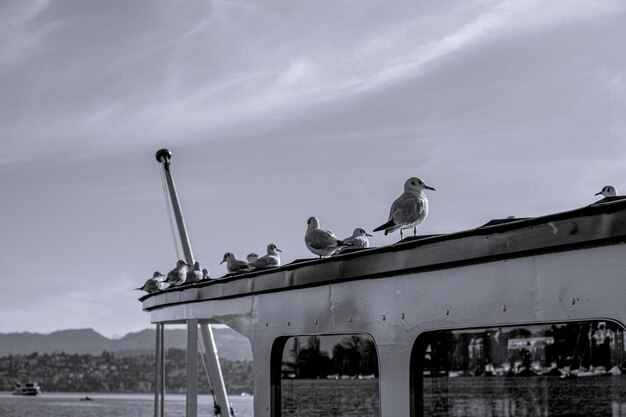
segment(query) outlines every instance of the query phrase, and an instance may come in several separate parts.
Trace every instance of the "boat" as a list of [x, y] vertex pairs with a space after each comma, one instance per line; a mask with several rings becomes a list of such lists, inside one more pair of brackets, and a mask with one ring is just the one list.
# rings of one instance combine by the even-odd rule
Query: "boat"
[[41, 389], [37, 382], [33, 382], [21, 383], [17, 382], [19, 383], [15, 383], [13, 394], [14, 395], [31, 396], [35, 396], [41, 393]]
[[[225, 325], [245, 336], [250, 342], [254, 360], [253, 408], [255, 417], [306, 415], [415, 416], [446, 415], [535, 415], [536, 410], [548, 410], [545, 415], [585, 415], [578, 407], [580, 402], [549, 395], [553, 384], [577, 386], [580, 381], [561, 382], [556, 375], [542, 375], [530, 370], [561, 369], [581, 361], [583, 353], [571, 351], [581, 333], [605, 325], [603, 337], [594, 342], [593, 363], [620, 364], [624, 362], [624, 329], [626, 282], [626, 197], [606, 199], [572, 210], [535, 217], [496, 219], [472, 229], [447, 234], [407, 237], [391, 245], [356, 250], [321, 259], [301, 259], [276, 268], [186, 284], [145, 295], [138, 300], [156, 328], [155, 416], [163, 416], [165, 396], [164, 326], [185, 325], [187, 330], [187, 368], [186, 417], [197, 417], [198, 356], [215, 362], [218, 353], [212, 340], [211, 325]], [[626, 408], [626, 390], [594, 390], [594, 407], [605, 409]], [[222, 376], [218, 365], [207, 372], [220, 411], [231, 409], [220, 383]], [[173, 187], [169, 188], [182, 242], [188, 239]], [[172, 185], [168, 154], [156, 154], [165, 169], [167, 183]], [[504, 370], [487, 378], [473, 371], [486, 367]], [[511, 378], [515, 370], [522, 370], [526, 378]], [[373, 375], [371, 380], [340, 376]], [[186, 250], [187, 263], [194, 259], [188, 246]], [[599, 383], [620, 378], [593, 379]]]
[[80, 401], [92, 401], [94, 400], [90, 397], [86, 395], [85, 396], [80, 398]]

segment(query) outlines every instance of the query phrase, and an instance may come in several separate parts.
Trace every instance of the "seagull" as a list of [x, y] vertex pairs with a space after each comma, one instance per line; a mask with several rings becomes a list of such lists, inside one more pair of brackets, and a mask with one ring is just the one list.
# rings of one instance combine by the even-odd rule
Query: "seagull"
[[402, 230], [413, 228], [415, 237], [416, 233], [416, 226], [420, 224], [428, 215], [428, 200], [423, 190], [427, 189], [435, 191], [435, 188], [426, 185], [424, 181], [418, 177], [411, 177], [404, 183], [404, 193], [394, 201], [391, 207], [388, 222], [374, 229], [373, 231], [379, 231], [384, 230], [385, 235], [399, 229], [402, 239]]
[[190, 283], [197, 282], [201, 280], [202, 280], [203, 275], [200, 264], [197, 260], [193, 265], [193, 270], [187, 272], [186, 277], [185, 283]]
[[[366, 237], [373, 237], [369, 234], [362, 228], [356, 228], [353, 232], [351, 236], [344, 239], [343, 238], [343, 242], [353, 248], [369, 248], [369, 241]], [[345, 247], [340, 247], [334, 254], [338, 254], [342, 252]]]
[[208, 271], [208, 269], [204, 268], [206, 269], [202, 269], [202, 280], [208, 280], [210, 279], [210, 275]]
[[167, 288], [168, 284], [164, 282], [165, 276], [158, 271], [155, 271], [152, 278], [148, 279], [142, 287], [136, 288], [136, 290], [140, 290], [145, 291], [149, 293], [153, 293], [163, 289]]
[[246, 261], [249, 263], [256, 261], [259, 257], [259, 255], [253, 252], [250, 252], [246, 257]]
[[275, 244], [269, 244], [267, 247], [267, 254], [248, 264], [250, 268], [251, 267], [256, 269], [260, 268], [275, 267], [280, 266], [281, 262], [278, 252], [283, 252], [277, 248]]
[[601, 191], [595, 194], [596, 195], [601, 195], [605, 197], [613, 197], [617, 196], [617, 192], [615, 188], [616, 187], [610, 186], [612, 185], [607, 185], [603, 187]]
[[237, 259], [236, 255], [230, 252], [224, 254], [223, 260], [219, 264], [226, 262], [226, 266], [229, 273], [242, 272], [250, 270], [247, 262], [242, 260]]
[[332, 255], [339, 247], [347, 245], [342, 241], [337, 239], [331, 231], [320, 229], [319, 220], [315, 217], [310, 217], [307, 221], [307, 230], [304, 237], [305, 243], [308, 249], [313, 253], [320, 256], [319, 257]]
[[166, 282], [172, 285], [180, 285], [184, 283], [186, 278], [187, 268], [189, 264], [182, 260], [179, 260], [175, 268], [170, 271], [167, 275]]

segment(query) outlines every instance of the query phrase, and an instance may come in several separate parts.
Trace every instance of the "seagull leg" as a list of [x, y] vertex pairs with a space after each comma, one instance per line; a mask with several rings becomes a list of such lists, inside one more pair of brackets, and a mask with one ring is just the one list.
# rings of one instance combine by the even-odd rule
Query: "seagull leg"
[[401, 240], [403, 237], [402, 228], [401, 230], [400, 228]]
[[416, 226], [414, 226], [414, 238], [416, 235]]

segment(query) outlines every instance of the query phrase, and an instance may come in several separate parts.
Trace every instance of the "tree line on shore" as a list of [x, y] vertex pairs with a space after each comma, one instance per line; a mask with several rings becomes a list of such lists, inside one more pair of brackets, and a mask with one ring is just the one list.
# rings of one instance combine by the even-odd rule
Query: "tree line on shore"
[[[104, 350], [100, 355], [56, 353], [33, 353], [26, 355], [11, 355], [0, 357], [0, 391], [13, 391], [15, 382], [37, 382], [44, 391], [65, 392], [105, 392], [128, 393], [154, 393], [155, 371], [155, 357], [151, 354], [121, 357]], [[220, 358], [225, 383], [229, 394], [252, 393], [253, 387], [252, 361], [230, 361]], [[166, 392], [183, 393], [186, 387], [186, 350], [172, 348], [167, 350], [165, 356]], [[200, 393], [210, 393], [201, 358], [198, 358], [198, 385]]]

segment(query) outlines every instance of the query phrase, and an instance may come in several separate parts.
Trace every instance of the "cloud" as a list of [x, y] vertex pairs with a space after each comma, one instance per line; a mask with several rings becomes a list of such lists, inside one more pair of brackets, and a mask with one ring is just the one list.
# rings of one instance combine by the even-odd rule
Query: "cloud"
[[50, 33], [60, 28], [59, 23], [39, 23], [38, 20], [50, 4], [50, 0], [25, 0], [17, 2], [4, 2], [0, 7], [0, 75], [21, 65], [28, 57], [45, 51], [45, 40]]
[[[377, 72], [359, 83], [361, 91], [381, 88], [386, 85], [401, 82], [420, 75], [428, 67], [458, 52], [466, 54], [474, 48], [483, 48], [491, 43], [506, 41], [513, 36], [528, 35], [538, 36], [560, 25], [604, 16], [623, 11], [625, 6], [622, 2], [612, 0], [589, 2], [582, 0], [574, 2], [547, 2], [542, 0], [514, 1], [510, 0], [494, 4], [462, 25], [451, 27], [448, 32], [422, 43], [403, 43], [408, 47], [381, 65]], [[384, 44], [393, 46], [399, 38], [405, 39], [420, 32], [417, 25], [406, 30], [396, 30]]]

